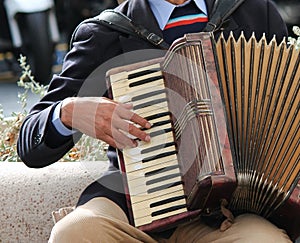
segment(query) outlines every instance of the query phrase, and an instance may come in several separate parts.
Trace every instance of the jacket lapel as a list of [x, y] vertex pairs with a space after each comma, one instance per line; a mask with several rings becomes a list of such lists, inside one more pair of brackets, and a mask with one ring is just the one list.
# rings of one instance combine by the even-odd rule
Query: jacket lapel
[[205, 0], [206, 5], [208, 12], [208, 13], [209, 18], [212, 12], [213, 7], [215, 0]]
[[[132, 0], [130, 1], [129, 2], [129, 8], [131, 8], [132, 17], [131, 15], [131, 17], [134, 22], [142, 26], [144, 26], [150, 31], [160, 36], [162, 36], [162, 31], [161, 31], [157, 22], [152, 12], [148, 2], [147, 0]], [[138, 7], [133, 8], [132, 5], [136, 6]]]

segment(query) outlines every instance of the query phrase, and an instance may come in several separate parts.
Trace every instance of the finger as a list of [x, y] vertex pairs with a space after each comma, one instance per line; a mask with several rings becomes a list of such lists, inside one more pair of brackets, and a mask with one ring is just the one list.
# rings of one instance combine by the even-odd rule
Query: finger
[[150, 138], [149, 134], [148, 134], [144, 131], [140, 130], [137, 126], [131, 123], [124, 120], [118, 120], [120, 121], [116, 121], [117, 126], [121, 129], [121, 131], [125, 133], [125, 135], [126, 135], [133, 139], [136, 138], [140, 139], [141, 140], [146, 142], [150, 142], [151, 138]]
[[[121, 106], [120, 107], [117, 111], [118, 115], [122, 118], [133, 122], [139, 125], [144, 128], [148, 129], [151, 128], [151, 123], [146, 120], [146, 119], [131, 111], [125, 108], [124, 106], [125, 105]], [[128, 105], [130, 104], [125, 104]]]
[[135, 140], [131, 139], [127, 136], [120, 132], [119, 128], [114, 127], [116, 126], [111, 125], [109, 126], [104, 126], [100, 128], [102, 129], [96, 129], [96, 135], [95, 137], [102, 140], [112, 146], [116, 148], [122, 149], [126, 147], [135, 147], [137, 146], [137, 142]]
[[112, 138], [115, 142], [118, 148], [132, 147], [136, 147], [138, 145], [136, 141], [130, 138], [125, 134], [119, 130], [115, 129], [112, 132]]
[[130, 120], [131, 121], [137, 124], [138, 124], [143, 127], [147, 129], [151, 128], [151, 126], [152, 126], [150, 122], [149, 122], [144, 118], [140, 116], [135, 113], [134, 112]]
[[102, 141], [106, 142], [109, 145], [115, 148], [123, 150], [121, 149], [123, 149], [127, 147], [135, 147], [137, 146], [137, 142], [136, 141], [132, 141], [133, 146], [129, 146], [119, 141], [117, 142], [114, 137], [109, 136], [105, 136], [107, 137], [102, 138]]

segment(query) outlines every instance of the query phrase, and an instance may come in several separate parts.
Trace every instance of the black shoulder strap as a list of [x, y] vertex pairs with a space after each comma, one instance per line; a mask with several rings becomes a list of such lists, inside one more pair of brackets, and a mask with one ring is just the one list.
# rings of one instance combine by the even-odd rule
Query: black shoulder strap
[[102, 12], [97, 16], [95, 17], [99, 22], [108, 27], [127, 34], [139, 37], [148, 41], [154, 45], [163, 49], [167, 49], [169, 46], [161, 37], [152, 32], [151, 32], [142, 26], [136, 24], [129, 18], [125, 15], [119, 12], [109, 9]]
[[91, 23], [102, 24], [110, 28], [126, 34], [136, 36], [146, 40], [155, 46], [159, 47], [162, 49], [168, 49], [169, 45], [159, 36], [151, 32], [142, 26], [133, 23], [133, 21], [125, 15], [119, 12], [115, 11], [111, 9], [107, 9], [102, 12], [98, 15], [92, 18], [87, 19], [81, 22], [74, 31], [70, 41], [70, 48], [72, 45], [75, 34], [77, 30], [82, 24], [87, 23]]
[[210, 19], [203, 31], [206, 32], [213, 32], [219, 29], [227, 18], [246, 0], [216, 0], [212, 11]]

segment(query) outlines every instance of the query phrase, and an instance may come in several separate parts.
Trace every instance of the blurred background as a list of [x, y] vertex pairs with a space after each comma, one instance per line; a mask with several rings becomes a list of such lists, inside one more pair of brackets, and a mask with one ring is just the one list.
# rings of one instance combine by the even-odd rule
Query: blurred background
[[0, 81], [4, 81], [19, 75], [20, 69], [17, 60], [21, 53], [27, 57], [35, 78], [39, 83], [48, 84], [53, 73], [59, 72], [64, 55], [68, 48], [68, 44], [72, 33], [76, 26], [83, 20], [96, 15], [105, 9], [115, 7], [119, 4], [117, 0], [25, 0], [0, 0]]
[[[10, 107], [14, 108], [17, 97], [17, 92], [11, 93], [12, 88], [18, 88], [16, 84], [21, 74], [21, 69], [18, 60], [21, 53], [26, 56], [36, 81], [42, 84], [48, 84], [53, 74], [60, 72], [63, 59], [65, 54], [68, 50], [68, 46], [72, 33], [75, 28], [82, 20], [96, 15], [108, 8], [115, 8], [122, 0], [0, 0], [0, 104], [10, 112]], [[300, 26], [300, 0], [274, 0], [280, 13], [288, 27], [290, 36], [294, 36], [291, 28], [295, 25]]]
[[[83, 20], [96, 15], [105, 9], [110, 8], [115, 8], [118, 4], [118, 0], [25, 0], [0, 0], [0, 81], [4, 81], [13, 80], [19, 76], [20, 68], [17, 59], [21, 53], [27, 57], [36, 80], [41, 83], [46, 84], [48, 83], [53, 73], [59, 72], [64, 55], [68, 48], [68, 44], [72, 33], [75, 27]], [[279, 11], [289, 28], [290, 35], [294, 35], [291, 30], [293, 25], [300, 25], [300, 0], [274, 0], [278, 7]]]

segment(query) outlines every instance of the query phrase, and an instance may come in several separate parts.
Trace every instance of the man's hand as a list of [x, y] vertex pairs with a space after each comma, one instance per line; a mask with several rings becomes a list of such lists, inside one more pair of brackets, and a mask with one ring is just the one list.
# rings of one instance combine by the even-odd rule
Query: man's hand
[[150, 128], [151, 124], [145, 119], [131, 111], [132, 105], [119, 103], [102, 97], [71, 97], [73, 98], [68, 98], [63, 101], [60, 116], [63, 123], [67, 126], [80, 131], [85, 134], [103, 141], [116, 148], [122, 149], [128, 146], [131, 147], [137, 147], [137, 142], [132, 137], [132, 136], [146, 142], [150, 142], [150, 136], [145, 132], [138, 128], [137, 125], [143, 128]]

